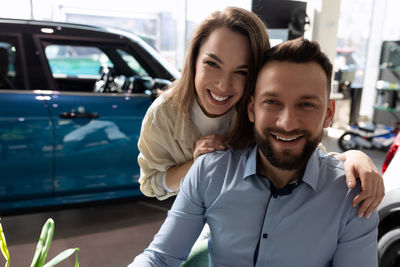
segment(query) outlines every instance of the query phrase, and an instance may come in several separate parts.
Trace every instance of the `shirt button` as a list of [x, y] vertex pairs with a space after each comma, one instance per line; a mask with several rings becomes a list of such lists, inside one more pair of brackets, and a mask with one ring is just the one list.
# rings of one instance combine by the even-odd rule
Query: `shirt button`
[[263, 233], [263, 238], [268, 238], [268, 234], [267, 233]]

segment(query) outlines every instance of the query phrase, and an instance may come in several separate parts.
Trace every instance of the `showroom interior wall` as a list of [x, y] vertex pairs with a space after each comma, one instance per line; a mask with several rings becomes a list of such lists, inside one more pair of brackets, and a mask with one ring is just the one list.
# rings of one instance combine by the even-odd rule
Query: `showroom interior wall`
[[[202, 20], [212, 11], [222, 9], [227, 6], [238, 6], [251, 10], [252, 0], [167, 0], [157, 0], [137, 1], [115, 0], [111, 1], [99, 0], [13, 0], [4, 5], [0, 11], [0, 17], [63, 21], [80, 23], [95, 24], [106, 27], [117, 27], [137, 33], [156, 48], [171, 62], [180, 68], [182, 64], [188, 42], [195, 27]], [[400, 1], [396, 0], [304, 0], [307, 4], [307, 13], [311, 20], [311, 25], [305, 33], [306, 37], [319, 41], [332, 60], [335, 54], [337, 47], [353, 49], [358, 62], [356, 77], [359, 84], [363, 88], [360, 113], [370, 119], [373, 114], [373, 106], [375, 99], [375, 88], [378, 72], [381, 42], [385, 40], [400, 40], [400, 30], [397, 13], [400, 8]]]

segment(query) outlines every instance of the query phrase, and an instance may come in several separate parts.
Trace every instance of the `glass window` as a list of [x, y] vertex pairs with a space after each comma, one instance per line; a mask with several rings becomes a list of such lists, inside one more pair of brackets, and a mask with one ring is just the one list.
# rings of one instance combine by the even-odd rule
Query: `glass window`
[[142, 76], [149, 76], [147, 72], [145, 70], [131, 54], [129, 54], [123, 50], [119, 49], [117, 49], [118, 54], [119, 54], [126, 63], [137, 75]]
[[349, 80], [346, 82], [350, 82], [350, 86], [357, 88], [361, 88], [363, 84], [365, 67], [370, 30], [370, 23], [372, 11], [372, 0], [342, 0], [340, 14], [338, 30], [338, 34], [337, 53], [335, 61], [335, 79]]
[[53, 44], [46, 47], [45, 52], [54, 78], [72, 77], [83, 78], [98, 78], [101, 66], [105, 64], [113, 68], [113, 64], [105, 53], [96, 47]]
[[21, 88], [22, 84], [22, 81], [17, 81], [18, 77], [20, 73], [20, 66], [18, 66], [16, 58], [17, 56], [17, 50], [14, 44], [4, 41], [0, 41], [0, 89], [12, 89]]

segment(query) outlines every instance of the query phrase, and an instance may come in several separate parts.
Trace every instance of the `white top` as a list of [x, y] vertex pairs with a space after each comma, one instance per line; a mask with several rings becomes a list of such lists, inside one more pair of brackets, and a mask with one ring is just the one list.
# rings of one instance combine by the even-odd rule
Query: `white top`
[[216, 117], [208, 117], [203, 111], [198, 102], [196, 98], [193, 104], [191, 116], [192, 122], [196, 125], [200, 132], [202, 136], [213, 134], [226, 135], [231, 128], [232, 117], [234, 114], [234, 110], [232, 107], [226, 114]]

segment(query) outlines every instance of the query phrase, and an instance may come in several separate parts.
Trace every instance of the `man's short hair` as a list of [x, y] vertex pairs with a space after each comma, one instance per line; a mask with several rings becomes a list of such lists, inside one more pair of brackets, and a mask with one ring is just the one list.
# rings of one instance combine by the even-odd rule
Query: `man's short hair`
[[327, 77], [327, 83], [328, 95], [329, 97], [331, 86], [332, 71], [333, 67], [328, 57], [321, 50], [320, 46], [317, 42], [308, 40], [301, 37], [296, 39], [282, 43], [267, 50], [264, 54], [263, 65], [272, 60], [289, 62], [296, 63], [302, 63], [315, 62], [320, 65], [323, 69]]
[[[301, 37], [296, 39], [285, 42], [266, 50], [263, 57], [263, 63], [257, 71], [259, 72], [265, 64], [271, 61], [275, 61], [299, 63], [315, 62], [323, 68], [327, 78], [327, 84], [328, 98], [330, 94], [332, 71], [333, 67], [329, 59], [321, 50], [320, 46], [317, 42], [308, 40]], [[248, 104], [255, 91], [255, 86], [253, 86], [252, 90], [244, 92], [243, 98], [238, 107], [238, 112], [234, 126], [230, 135], [228, 138], [228, 142], [231, 147], [238, 149], [243, 149], [255, 144], [255, 140], [253, 128], [253, 125], [248, 118], [247, 109]]]

